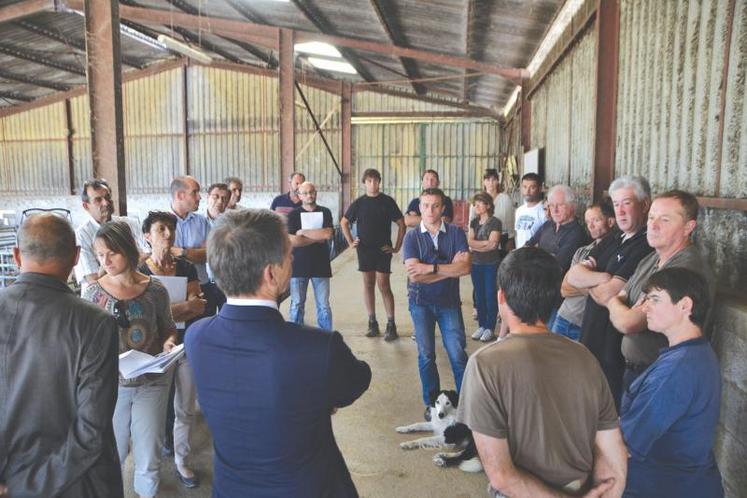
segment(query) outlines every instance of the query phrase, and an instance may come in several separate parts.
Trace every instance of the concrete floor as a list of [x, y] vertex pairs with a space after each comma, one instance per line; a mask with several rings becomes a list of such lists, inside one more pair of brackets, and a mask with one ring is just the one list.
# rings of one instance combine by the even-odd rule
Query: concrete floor
[[[435, 450], [402, 451], [397, 445], [402, 441], [412, 439], [414, 435], [401, 435], [394, 432], [394, 427], [421, 421], [423, 411], [417, 367], [417, 347], [410, 337], [413, 329], [407, 309], [406, 280], [400, 255], [396, 255], [393, 261], [392, 285], [396, 303], [396, 319], [401, 339], [388, 344], [381, 337], [372, 339], [364, 337], [368, 320], [362, 300], [362, 283], [354, 251], [346, 251], [333, 262], [331, 298], [335, 328], [341, 332], [355, 355], [369, 363], [374, 374], [369, 390], [350, 407], [340, 410], [333, 417], [335, 436], [361, 497], [372, 498], [465, 498], [486, 496], [487, 479], [484, 473], [467, 474], [457, 469], [440, 469], [430, 461]], [[200, 417], [193, 439], [193, 468], [203, 481], [199, 488], [187, 490], [176, 479], [173, 459], [163, 460], [159, 497], [210, 497], [212, 475], [212, 444], [205, 422]], [[465, 305], [463, 309], [468, 336], [477, 326], [471, 318], [471, 283], [469, 277], [462, 277], [461, 291]], [[453, 378], [443, 347], [437, 351], [438, 366], [444, 388], [453, 388]], [[128, 457], [124, 476], [126, 497], [135, 497], [132, 488], [132, 462]], [[308, 322], [315, 323], [313, 292], [310, 286], [306, 313]], [[386, 316], [381, 299], [377, 299], [377, 315], [383, 332]], [[481, 344], [467, 338], [468, 353], [474, 352]], [[287, 318], [288, 301], [280, 309]]]

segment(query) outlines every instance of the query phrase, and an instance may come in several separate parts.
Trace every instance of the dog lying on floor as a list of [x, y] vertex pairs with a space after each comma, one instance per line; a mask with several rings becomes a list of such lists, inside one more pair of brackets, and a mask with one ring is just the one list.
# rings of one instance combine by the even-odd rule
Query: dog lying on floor
[[401, 449], [434, 448], [457, 448], [456, 452], [451, 453], [441, 452], [435, 455], [433, 460], [436, 465], [445, 467], [458, 465], [460, 469], [466, 472], [481, 472], [482, 468], [470, 429], [465, 425], [456, 421], [456, 414], [458, 402], [458, 394], [454, 390], [442, 391], [431, 393], [430, 414], [431, 422], [422, 422], [395, 428], [398, 433], [423, 432], [431, 431], [434, 435], [400, 443]]

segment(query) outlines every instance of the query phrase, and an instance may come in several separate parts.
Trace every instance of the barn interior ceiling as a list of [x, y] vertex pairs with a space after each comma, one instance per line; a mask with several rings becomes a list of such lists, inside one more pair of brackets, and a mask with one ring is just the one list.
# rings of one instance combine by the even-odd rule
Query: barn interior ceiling
[[[530, 76], [530, 69], [561, 23], [579, 0], [342, 0], [119, 0], [121, 62], [124, 73], [136, 71], [166, 60], [186, 57], [203, 64], [227, 62], [266, 69], [278, 69], [277, 28], [293, 29], [296, 37], [295, 71], [329, 79], [355, 81], [357, 88], [387, 88], [422, 96], [438, 96], [498, 113], [515, 97], [517, 87]], [[20, 105], [86, 84], [86, 72], [84, 0], [0, 0], [0, 108]]]

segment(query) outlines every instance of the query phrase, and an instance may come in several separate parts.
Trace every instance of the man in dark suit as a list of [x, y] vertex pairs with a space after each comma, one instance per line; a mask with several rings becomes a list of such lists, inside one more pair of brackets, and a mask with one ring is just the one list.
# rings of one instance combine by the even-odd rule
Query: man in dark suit
[[355, 358], [339, 333], [285, 322], [277, 307], [278, 297], [287, 290], [291, 272], [291, 245], [281, 216], [266, 210], [229, 211], [217, 222], [208, 239], [208, 259], [218, 284], [229, 298], [218, 315], [198, 321], [186, 333], [185, 346], [194, 374], [201, 406], [214, 440], [214, 497], [250, 496], [254, 498], [275, 497], [346, 498], [359, 496], [332, 434], [331, 415], [338, 408], [352, 404], [369, 386], [371, 375], [369, 365]]
[[43, 214], [30, 217], [20, 229], [14, 258], [22, 273], [14, 284], [0, 292], [0, 429], [0, 496], [74, 498], [123, 497], [123, 489], [119, 459], [116, 449], [112, 421], [118, 387], [118, 329], [114, 317], [98, 307], [78, 298], [65, 283], [78, 258], [75, 235], [67, 220], [52, 214]]

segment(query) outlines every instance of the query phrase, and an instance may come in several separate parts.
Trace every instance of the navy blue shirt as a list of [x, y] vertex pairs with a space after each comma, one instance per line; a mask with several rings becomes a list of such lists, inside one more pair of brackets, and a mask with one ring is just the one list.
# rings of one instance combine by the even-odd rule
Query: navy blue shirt
[[[453, 203], [451, 199], [447, 196], [445, 196], [444, 203], [444, 209], [443, 216], [453, 221], [454, 214]], [[421, 213], [419, 207], [420, 201], [420, 197], [415, 197], [417, 198], [412, 199], [407, 208], [406, 213], [408, 214], [413, 213], [421, 217]]]
[[[426, 264], [451, 264], [456, 253], [463, 252], [469, 252], [465, 233], [457, 226], [443, 222], [441, 227], [446, 229], [437, 234], [437, 248], [428, 231], [422, 232], [422, 225], [408, 232], [405, 236], [403, 246], [403, 260], [415, 258]], [[459, 278], [447, 278], [440, 281], [427, 284], [408, 281], [408, 295], [410, 304], [427, 305], [435, 305], [452, 308], [461, 306], [459, 287]]]
[[294, 209], [302, 205], [300, 198], [298, 202], [294, 203], [290, 197], [290, 193], [288, 191], [287, 193], [276, 196], [271, 203], [270, 210], [274, 211], [281, 214], [288, 214]]
[[526, 246], [536, 246], [548, 252], [555, 257], [564, 273], [569, 270], [573, 255], [578, 248], [588, 244], [590, 240], [585, 230], [575, 217], [574, 219], [561, 225], [556, 232], [556, 223], [552, 220], [547, 220], [533, 236], [527, 241]]
[[720, 368], [715, 353], [706, 339], [700, 337], [661, 350], [659, 358], [633, 383], [624, 395], [621, 411], [621, 429], [630, 455], [625, 495], [631, 497], [673, 497], [677, 496], [722, 497], [723, 493], [720, 474], [713, 454], [716, 426], [719, 418], [721, 386]]

